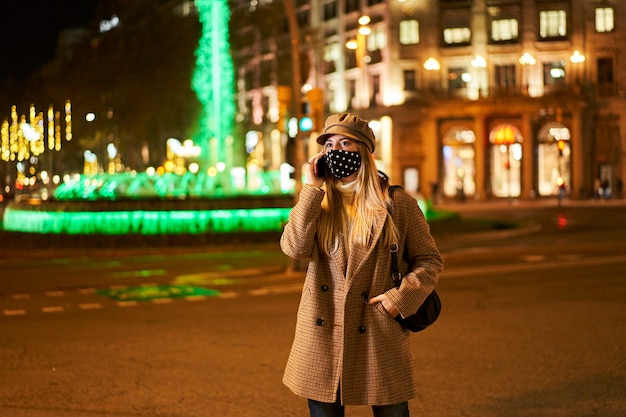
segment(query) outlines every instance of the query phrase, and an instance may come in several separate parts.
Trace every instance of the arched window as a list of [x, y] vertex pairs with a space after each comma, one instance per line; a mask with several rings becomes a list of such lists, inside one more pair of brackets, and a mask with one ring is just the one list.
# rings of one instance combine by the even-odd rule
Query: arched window
[[490, 133], [489, 139], [491, 144], [491, 187], [493, 195], [497, 197], [518, 197], [521, 192], [521, 169], [522, 149], [521, 145], [523, 138], [518, 128], [509, 124], [502, 124], [495, 127]]
[[443, 141], [443, 185], [442, 190], [445, 197], [454, 197], [461, 200], [470, 195], [474, 195], [476, 187], [475, 180], [475, 153], [474, 144], [476, 139], [473, 131], [460, 127], [450, 128], [444, 136]]

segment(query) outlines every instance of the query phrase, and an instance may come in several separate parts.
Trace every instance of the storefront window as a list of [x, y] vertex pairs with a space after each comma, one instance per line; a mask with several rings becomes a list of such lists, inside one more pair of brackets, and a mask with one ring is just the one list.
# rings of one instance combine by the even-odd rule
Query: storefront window
[[444, 196], [462, 200], [469, 196], [475, 195], [475, 152], [474, 148], [475, 136], [473, 131], [459, 128], [450, 130], [443, 140], [443, 164], [444, 170], [443, 185], [442, 189]]
[[491, 186], [493, 195], [497, 197], [518, 197], [521, 192], [521, 170], [522, 148], [521, 143], [523, 139], [518, 129], [514, 126], [506, 124], [502, 124], [493, 129], [490, 134], [491, 152]]
[[567, 189], [570, 182], [570, 134], [568, 129], [560, 124], [556, 123], [551, 123], [544, 126], [540, 131], [538, 137], [537, 161], [538, 177], [538, 193], [543, 196], [558, 195], [561, 183]]

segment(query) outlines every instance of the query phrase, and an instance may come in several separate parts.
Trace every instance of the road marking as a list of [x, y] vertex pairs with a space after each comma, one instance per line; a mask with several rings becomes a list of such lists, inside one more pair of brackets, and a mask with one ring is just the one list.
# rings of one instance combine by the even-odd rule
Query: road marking
[[5, 316], [13, 316], [24, 315], [26, 314], [26, 310], [21, 309], [15, 310], [8, 310], [4, 309], [3, 312]]
[[11, 296], [14, 300], [25, 299], [29, 299], [31, 298], [31, 294], [14, 294]]
[[116, 304], [120, 307], [128, 307], [137, 306], [139, 302], [135, 301], [117, 301]]
[[531, 255], [525, 255], [520, 258], [526, 262], [537, 262], [544, 261], [546, 258], [546, 256], [541, 254], [535, 255], [529, 254]]
[[62, 312], [64, 311], [64, 307], [60, 306], [49, 306], [47, 307], [42, 307], [42, 311], [45, 313], [53, 313]]
[[83, 295], [88, 294], [92, 294], [96, 292], [95, 288], [83, 288], [78, 290], [78, 293]]
[[265, 287], [249, 291], [249, 294], [255, 296], [260, 296], [272, 294], [281, 294], [301, 292], [303, 287], [303, 283], [296, 283], [294, 284], [289, 284], [277, 286]]
[[476, 267], [467, 267], [456, 270], [444, 270], [441, 275], [442, 278], [451, 278], [476, 275], [493, 274], [507, 272], [519, 272], [540, 269], [554, 269], [566, 267], [591, 266], [596, 265], [605, 265], [611, 263], [626, 263], [626, 256], [622, 255], [616, 256], [598, 257], [582, 259], [574, 259], [551, 261], [540, 263], [538, 262], [532, 263], [499, 265]]
[[89, 310], [100, 309], [103, 307], [102, 304], [98, 303], [87, 303], [85, 304], [79, 304], [79, 308], [85, 310]]
[[49, 297], [60, 297], [65, 295], [65, 292], [63, 291], [49, 291], [45, 292], [45, 295]]
[[220, 298], [224, 298], [227, 299], [231, 298], [235, 298], [239, 297], [239, 294], [237, 292], [231, 291], [232, 292], [227, 292], [221, 293], [216, 297]]

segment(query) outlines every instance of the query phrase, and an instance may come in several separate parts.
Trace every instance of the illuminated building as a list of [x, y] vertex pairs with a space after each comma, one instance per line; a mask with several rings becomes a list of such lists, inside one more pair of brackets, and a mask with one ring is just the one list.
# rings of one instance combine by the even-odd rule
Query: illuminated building
[[[624, 1], [480, 0], [294, 0], [295, 14], [301, 30], [301, 68], [304, 102], [307, 88], [322, 88], [325, 114], [352, 110], [373, 121], [381, 145], [375, 154], [394, 182], [433, 198], [434, 190], [444, 202], [456, 199], [532, 198], [557, 196], [562, 180], [571, 198], [591, 198], [595, 179], [607, 180], [613, 190], [626, 176], [626, 15]], [[290, 86], [293, 63], [290, 47], [290, 33], [282, 1], [238, 1], [232, 11], [231, 30], [238, 89], [238, 120], [250, 131], [259, 131], [267, 149], [278, 149], [288, 141], [288, 134], [277, 126], [280, 114], [278, 86]], [[277, 151], [269, 153], [267, 166], [277, 165], [283, 156]], [[369, 21], [358, 21], [365, 15]]]

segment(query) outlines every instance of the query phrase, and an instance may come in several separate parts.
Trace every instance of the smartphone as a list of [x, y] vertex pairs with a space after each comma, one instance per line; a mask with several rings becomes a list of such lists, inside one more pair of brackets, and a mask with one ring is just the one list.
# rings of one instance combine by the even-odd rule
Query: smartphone
[[329, 175], [328, 169], [323, 156], [317, 160], [315, 168], [315, 176], [319, 179], [328, 177]]

